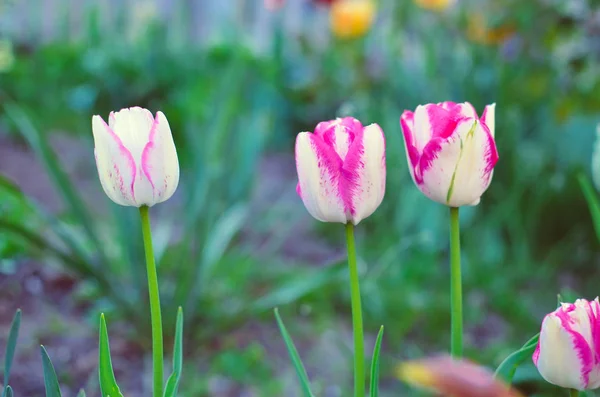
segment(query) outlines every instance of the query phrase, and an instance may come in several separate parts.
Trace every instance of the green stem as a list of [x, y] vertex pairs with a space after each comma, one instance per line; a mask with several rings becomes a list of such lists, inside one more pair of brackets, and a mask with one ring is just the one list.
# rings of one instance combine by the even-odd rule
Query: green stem
[[578, 397], [579, 395], [579, 391], [575, 389], [570, 389], [570, 397]]
[[152, 339], [153, 367], [153, 397], [162, 397], [163, 391], [163, 341], [162, 324], [158, 281], [152, 243], [149, 209], [147, 206], [141, 206], [140, 211], [147, 268], [149, 294], [151, 315]]
[[354, 235], [354, 227], [352, 223], [346, 223], [346, 233], [349, 271], [350, 279], [352, 316], [354, 345], [354, 373], [355, 397], [364, 397], [365, 393], [364, 345], [363, 326], [359, 280], [357, 266], [356, 253]]
[[462, 298], [462, 281], [461, 272], [460, 241], [459, 209], [455, 207], [450, 207], [450, 251], [451, 257], [450, 261], [451, 271], [451, 353], [453, 357], [461, 357], [463, 353], [463, 321]]

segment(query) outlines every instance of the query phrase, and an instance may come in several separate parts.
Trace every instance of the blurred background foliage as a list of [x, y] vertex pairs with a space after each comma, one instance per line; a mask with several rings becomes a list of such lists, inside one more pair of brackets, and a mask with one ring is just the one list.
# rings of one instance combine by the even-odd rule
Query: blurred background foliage
[[[557, 292], [595, 298], [598, 272], [597, 242], [586, 203], [574, 175], [588, 172], [600, 107], [600, 2], [593, 0], [414, 0], [381, 0], [374, 3], [374, 17], [343, 14], [327, 1], [245, 1], [227, 3], [182, 1], [172, 6], [150, 1], [122, 2], [128, 6], [105, 6], [88, 1], [74, 18], [74, 8], [60, 2], [42, 2], [36, 11], [15, 1], [0, 3], [0, 16], [6, 23], [0, 42], [0, 137], [6, 158], [0, 161], [0, 171], [7, 170], [8, 154], [26, 147], [45, 170], [28, 181], [6, 175], [0, 177], [0, 270], [8, 282], [25, 262], [49, 266], [77, 277], [73, 295], [93, 329], [100, 311], [108, 312], [109, 321], [134, 324], [123, 335], [147, 349], [149, 333], [143, 265], [137, 213], [108, 203], [96, 182], [90, 126], [91, 115], [136, 105], [166, 112], [180, 153], [182, 179], [176, 197], [153, 211], [166, 332], [172, 329], [177, 305], [185, 306], [187, 359], [181, 395], [243, 395], [295, 395], [297, 389], [272, 318], [272, 308], [280, 306], [290, 329], [297, 339], [319, 396], [345, 395], [350, 384], [349, 299], [345, 278], [341, 227], [313, 222], [294, 195], [293, 142], [298, 131], [312, 130], [318, 121], [346, 115], [381, 124], [387, 136], [388, 193], [381, 208], [358, 228], [366, 329], [373, 338], [381, 323], [385, 325], [382, 396], [408, 393], [392, 376], [397, 361], [445, 349], [449, 342], [447, 219], [445, 208], [429, 201], [414, 187], [407, 170], [399, 119], [402, 111], [426, 102], [469, 101], [481, 112], [486, 104], [496, 103], [496, 135], [500, 156], [493, 183], [479, 206], [461, 211], [468, 356], [492, 367], [537, 332], [543, 315], [555, 308]], [[516, 380], [531, 395], [559, 395], [543, 383], [531, 364], [518, 371]], [[62, 205], [56, 208], [26, 192], [36, 179], [49, 180]], [[51, 34], [40, 28], [49, 8], [57, 15]], [[198, 32], [197, 13], [216, 28]], [[78, 143], [72, 151], [56, 144], [66, 136]], [[356, 34], [339, 36], [335, 27], [352, 25]], [[22, 304], [10, 294], [2, 294], [12, 308]], [[71, 379], [74, 389], [93, 381]], [[30, 24], [17, 22], [23, 12]]]

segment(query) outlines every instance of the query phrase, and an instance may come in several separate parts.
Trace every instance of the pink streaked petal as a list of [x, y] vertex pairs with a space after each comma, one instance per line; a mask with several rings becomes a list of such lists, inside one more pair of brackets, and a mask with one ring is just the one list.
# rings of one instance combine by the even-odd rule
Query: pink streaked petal
[[457, 124], [455, 132], [448, 139], [438, 138], [433, 138], [425, 148], [415, 171], [415, 178], [420, 189], [429, 197], [435, 201], [454, 207], [473, 205], [485, 191], [489, 185], [491, 178], [491, 171], [497, 160], [497, 153], [494, 143], [489, 134], [484, 132], [480, 123], [472, 119], [463, 119]]
[[297, 136], [295, 149], [296, 165], [299, 182], [298, 190], [301, 194], [302, 200], [309, 213], [318, 220], [325, 222], [336, 222], [345, 223], [347, 219], [344, 204], [340, 192], [340, 183], [342, 172], [342, 161], [334, 150], [324, 142], [320, 136], [304, 131]]
[[414, 168], [417, 164], [419, 160], [420, 154], [416, 146], [414, 136], [413, 134], [414, 130], [414, 113], [410, 111], [405, 110], [402, 115], [400, 121], [404, 139], [406, 151], [410, 169], [412, 175], [414, 172]]
[[496, 104], [495, 103], [486, 106], [481, 117], [481, 121], [487, 126], [493, 138], [494, 136], [495, 138], [495, 108]]
[[131, 153], [123, 144], [121, 140], [99, 115], [92, 118], [92, 127], [94, 139], [95, 151], [95, 155], [100, 181], [105, 192], [115, 203], [126, 206], [139, 206], [136, 201], [134, 187], [135, 178], [137, 171], [136, 163]]
[[[136, 182], [140, 184], [140, 188], [147, 194], [143, 204], [151, 206], [164, 201], [171, 197], [177, 188], [179, 179], [179, 168], [176, 150], [169, 125], [167, 120], [163, 113], [158, 111], [149, 134], [149, 141], [146, 145], [143, 151], [141, 164], [143, 172], [143, 176], [139, 176]], [[149, 186], [145, 182], [147, 181]]]
[[386, 172], [385, 157], [385, 138], [382, 130], [376, 123], [364, 128], [362, 132], [358, 134], [349, 151], [343, 166], [343, 178], [340, 190], [346, 207], [346, 211], [350, 213], [352, 222], [355, 226], [363, 219], [369, 216], [378, 208], [382, 201], [385, 193]]

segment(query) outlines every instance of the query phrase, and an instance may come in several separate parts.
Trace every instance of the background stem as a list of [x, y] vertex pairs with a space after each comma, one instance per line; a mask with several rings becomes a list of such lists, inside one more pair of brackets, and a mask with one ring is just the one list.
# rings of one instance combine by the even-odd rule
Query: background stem
[[460, 241], [459, 209], [456, 207], [450, 207], [450, 252], [451, 256], [450, 260], [451, 270], [451, 355], [454, 357], [461, 357], [463, 353], [463, 321], [462, 298], [462, 279], [461, 272]]
[[570, 397], [579, 397], [579, 391], [575, 389], [570, 389]]
[[152, 336], [153, 370], [153, 397], [162, 397], [163, 391], [163, 339], [160, 301], [157, 274], [154, 255], [153, 251], [149, 213], [149, 208], [146, 206], [141, 206], [140, 212], [142, 223], [142, 228], [147, 270], [151, 316]]
[[365, 393], [364, 347], [363, 326], [359, 279], [357, 267], [356, 253], [354, 235], [354, 225], [350, 222], [346, 224], [346, 234], [348, 257], [351, 293], [352, 319], [353, 326], [354, 348], [354, 371], [355, 397], [364, 397]]

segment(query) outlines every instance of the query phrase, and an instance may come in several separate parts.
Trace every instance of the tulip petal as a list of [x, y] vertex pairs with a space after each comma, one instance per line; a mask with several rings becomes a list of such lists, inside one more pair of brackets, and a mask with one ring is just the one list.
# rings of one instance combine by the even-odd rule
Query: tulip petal
[[302, 132], [296, 137], [295, 154], [299, 183], [297, 189], [309, 213], [318, 220], [326, 222], [336, 222], [345, 223], [347, 219], [344, 203], [340, 194], [340, 185], [342, 161], [334, 150], [326, 144], [319, 135], [306, 132]]
[[322, 138], [327, 145], [333, 147], [336, 152], [342, 161], [346, 158], [350, 144], [355, 140], [354, 131], [359, 131], [363, 129], [362, 124], [357, 120], [351, 117], [345, 117], [330, 121], [320, 122], [315, 129], [315, 133]]
[[488, 104], [485, 108], [482, 115], [481, 120], [488, 128], [490, 132], [492, 137], [495, 137], [495, 109], [496, 103], [489, 105]]
[[154, 123], [154, 118], [149, 110], [137, 107], [123, 109], [113, 114], [113, 117], [109, 117], [109, 122], [114, 118], [111, 127], [121, 140], [124, 146], [128, 148], [137, 163], [141, 161], [142, 152], [146, 144], [149, 140], [149, 135]]
[[153, 199], [151, 203], [146, 204], [151, 205], [165, 201], [172, 196], [178, 186], [179, 178], [179, 168], [177, 155], [175, 146], [169, 124], [164, 114], [158, 111], [149, 135], [149, 141], [144, 149], [142, 154], [141, 167], [145, 177], [149, 182], [151, 186], [153, 194]]
[[136, 163], [131, 153], [123, 144], [121, 140], [100, 116], [93, 116], [92, 121], [92, 127], [94, 139], [95, 151], [95, 155], [99, 177], [103, 189], [110, 199], [118, 204], [126, 206], [137, 206], [135, 198], [134, 185], [136, 173]]
[[369, 216], [378, 208], [384, 198], [386, 177], [385, 156], [385, 140], [383, 132], [377, 124], [371, 124], [358, 133], [349, 150], [343, 168], [343, 177], [340, 187], [341, 195], [346, 207], [346, 211], [350, 213], [352, 222], [355, 226], [363, 219]]
[[408, 161], [411, 174], [414, 181], [414, 168], [417, 164], [419, 160], [419, 150], [417, 149], [413, 133], [414, 131], [414, 113], [410, 111], [404, 111], [401, 117], [400, 122], [403, 133], [405, 145], [406, 153]]
[[492, 170], [498, 159], [496, 148], [493, 139], [485, 126], [476, 119], [462, 119], [458, 123], [453, 134], [446, 139], [440, 137], [432, 139], [424, 149], [418, 166], [415, 170], [415, 178], [419, 187], [427, 196], [436, 201], [455, 207], [466, 205], [473, 205], [487, 188], [491, 180]]
[[541, 375], [549, 382], [567, 388], [582, 390], [586, 389], [589, 381], [589, 375], [593, 367], [593, 357], [591, 349], [582, 335], [575, 330], [569, 315], [558, 309], [557, 311], [546, 316], [542, 324], [538, 348], [535, 358], [535, 363]]

